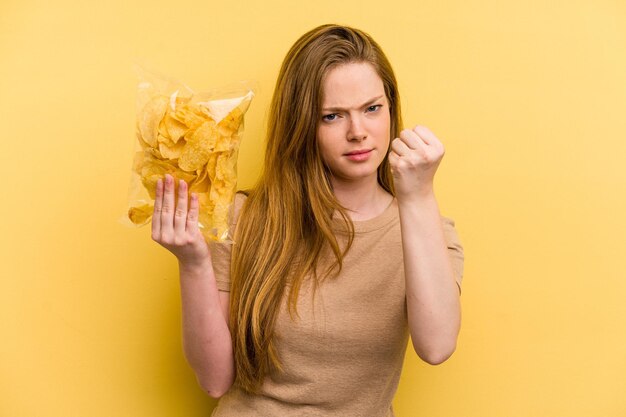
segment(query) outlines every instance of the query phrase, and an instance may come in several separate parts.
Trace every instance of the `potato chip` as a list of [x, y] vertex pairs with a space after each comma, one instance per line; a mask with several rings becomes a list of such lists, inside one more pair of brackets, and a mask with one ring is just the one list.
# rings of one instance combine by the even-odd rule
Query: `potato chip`
[[235, 170], [236, 161], [237, 153], [233, 151], [229, 152], [225, 152], [220, 154], [217, 159], [215, 173], [216, 173], [215, 178], [216, 181], [232, 181], [234, 176], [232, 174]]
[[182, 152], [186, 144], [186, 141], [180, 141], [176, 144], [159, 143], [159, 150], [161, 154], [164, 158], [173, 160], [175, 159], [179, 159]]
[[215, 228], [215, 233], [217, 236], [221, 236], [228, 231], [228, 224], [227, 220], [228, 218], [229, 204], [228, 199], [224, 198], [217, 201], [215, 205], [212, 220], [213, 227]]
[[229, 204], [234, 197], [236, 189], [236, 183], [231, 180], [215, 180], [209, 192], [209, 198], [213, 206], [212, 221], [211, 223], [215, 230], [216, 236], [221, 236], [228, 231], [228, 216]]
[[207, 174], [211, 182], [215, 182], [215, 175], [217, 163], [217, 160], [219, 156], [219, 153], [212, 153], [209, 157], [206, 167]]
[[206, 168], [204, 168], [197, 171], [197, 176], [189, 188], [190, 192], [201, 193], [203, 194], [208, 192], [211, 182], [208, 176]]
[[138, 126], [141, 137], [145, 143], [152, 147], [156, 146], [157, 139], [157, 135], [159, 132], [159, 125], [165, 113], [169, 101], [167, 97], [161, 95], [157, 95], [147, 103], [138, 116]]
[[225, 136], [218, 134], [214, 149], [215, 152], [226, 152], [233, 148], [234, 146], [233, 140], [233, 136], [229, 134], [229, 135]]
[[165, 114], [164, 112], [164, 117], [159, 123], [157, 131], [157, 140], [161, 142], [161, 139], [170, 140], [170, 136], [168, 131], [164, 120], [167, 115], [167, 110]]
[[146, 204], [136, 207], [131, 207], [128, 212], [128, 216], [132, 223], [136, 225], [142, 225], [146, 224], [153, 214], [154, 206], [151, 204]]
[[172, 116], [176, 120], [182, 123], [188, 127], [188, 128], [195, 129], [207, 120], [208, 116], [201, 111], [196, 105], [190, 104], [184, 104], [176, 109]]
[[157, 136], [157, 145], [155, 148], [159, 149], [160, 154], [163, 156], [163, 159], [166, 159], [168, 157], [164, 157], [159, 145], [164, 144], [167, 146], [174, 146], [174, 142], [168, 137], [163, 136], [159, 133]]
[[224, 131], [223, 135], [226, 135], [226, 132], [230, 132], [231, 134], [237, 131], [243, 120], [243, 113], [240, 107], [235, 107], [225, 118], [220, 121], [219, 125]]
[[[142, 183], [152, 199], [156, 199], [156, 184], [158, 180], [164, 178], [165, 174], [169, 174], [178, 179], [182, 179], [188, 183], [192, 182], [196, 178], [196, 174], [191, 174], [182, 170], [172, 161], [165, 161], [147, 156], [143, 161], [143, 165], [140, 175]], [[178, 180], [175, 183], [176, 191], [178, 186]]]
[[189, 128], [183, 123], [177, 120], [171, 116], [168, 111], [163, 120], [168, 133], [170, 138], [173, 142], [175, 144], [185, 135]]
[[207, 164], [210, 155], [214, 150], [218, 137], [215, 121], [208, 120], [185, 136], [186, 144], [179, 159], [179, 166], [184, 170], [190, 172], [195, 171]]

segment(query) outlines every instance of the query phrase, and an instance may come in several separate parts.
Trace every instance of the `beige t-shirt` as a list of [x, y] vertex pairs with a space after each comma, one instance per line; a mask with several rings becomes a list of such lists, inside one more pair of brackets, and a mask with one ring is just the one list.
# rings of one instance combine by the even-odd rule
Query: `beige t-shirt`
[[[260, 395], [250, 396], [234, 385], [219, 401], [212, 417], [289, 417], [293, 416], [394, 417], [392, 401], [398, 385], [409, 335], [406, 308], [401, 235], [397, 201], [395, 200], [379, 217], [364, 221], [354, 221], [355, 237], [351, 248], [345, 257], [343, 270], [339, 276], [327, 280], [318, 288], [313, 304], [311, 286], [304, 282], [300, 291], [297, 308], [300, 318], [293, 322], [288, 314], [286, 294], [276, 324], [276, 345], [285, 373], [274, 370], [265, 378]], [[459, 289], [462, 278], [464, 259], [463, 250], [451, 219], [442, 216], [443, 226]], [[230, 245], [220, 244], [212, 247], [214, 268], [219, 291], [229, 291]], [[236, 214], [246, 197], [237, 193], [235, 208]], [[338, 232], [337, 237], [341, 246], [345, 243], [346, 235]]]

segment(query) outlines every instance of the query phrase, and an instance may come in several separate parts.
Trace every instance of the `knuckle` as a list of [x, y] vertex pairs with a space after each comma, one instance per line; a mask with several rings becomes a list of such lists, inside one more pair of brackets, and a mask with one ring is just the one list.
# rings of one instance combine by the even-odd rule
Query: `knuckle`
[[174, 245], [179, 247], [187, 245], [189, 243], [188, 240], [189, 240], [186, 236], [182, 235], [176, 235], [176, 237], [174, 239]]

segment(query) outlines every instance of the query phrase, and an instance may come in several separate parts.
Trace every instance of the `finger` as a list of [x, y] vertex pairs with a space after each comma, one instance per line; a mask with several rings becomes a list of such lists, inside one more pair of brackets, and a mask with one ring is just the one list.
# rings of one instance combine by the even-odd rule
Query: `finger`
[[163, 204], [161, 214], [161, 231], [162, 235], [171, 235], [173, 232], [174, 201], [174, 180], [172, 176], [166, 173], [165, 178], [165, 182]]
[[396, 165], [399, 159], [399, 156], [395, 151], [391, 150], [388, 155], [388, 160], [391, 167], [394, 168]]
[[157, 239], [160, 237], [161, 229], [161, 215], [163, 200], [163, 183], [162, 179], [158, 179], [157, 182], [156, 187], [154, 208], [152, 220], [152, 235], [153, 239]]
[[414, 131], [409, 129], [405, 129], [400, 132], [400, 139], [411, 149], [417, 149], [424, 148], [425, 144]]
[[177, 203], [174, 216], [174, 230], [177, 235], [181, 235], [185, 233], [186, 226], [187, 212], [187, 183], [183, 180], [179, 180], [178, 196]]
[[419, 125], [416, 125], [413, 130], [422, 141], [428, 145], [431, 145], [437, 142], [438, 140], [432, 131], [430, 131], [427, 127]]
[[399, 138], [397, 138], [392, 141], [391, 147], [393, 152], [394, 151], [399, 157], [405, 156], [411, 152], [411, 150], [403, 140]]
[[199, 202], [197, 193], [191, 193], [191, 199], [190, 203], [189, 212], [187, 216], [186, 230], [189, 232], [194, 232], [198, 227]]

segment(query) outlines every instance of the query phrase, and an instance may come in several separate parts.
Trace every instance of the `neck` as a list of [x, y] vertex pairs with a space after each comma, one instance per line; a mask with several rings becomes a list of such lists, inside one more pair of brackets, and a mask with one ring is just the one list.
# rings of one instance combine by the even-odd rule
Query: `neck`
[[348, 210], [348, 214], [351, 219], [356, 221], [371, 219], [381, 214], [389, 205], [394, 198], [378, 184], [376, 175], [356, 181], [341, 181], [335, 178], [331, 178], [334, 194], [340, 204]]

